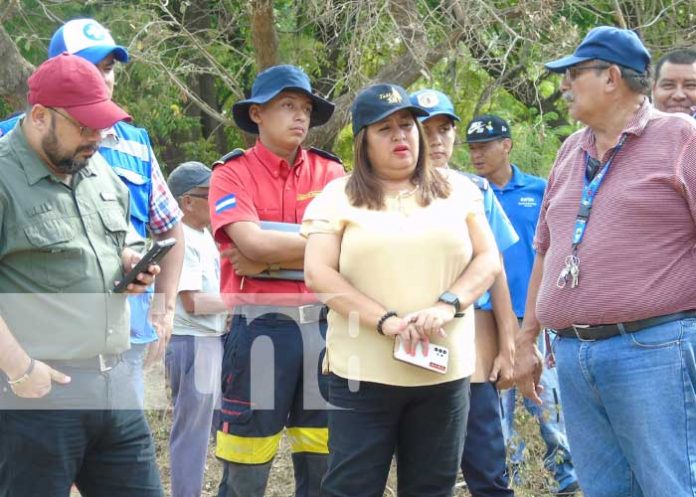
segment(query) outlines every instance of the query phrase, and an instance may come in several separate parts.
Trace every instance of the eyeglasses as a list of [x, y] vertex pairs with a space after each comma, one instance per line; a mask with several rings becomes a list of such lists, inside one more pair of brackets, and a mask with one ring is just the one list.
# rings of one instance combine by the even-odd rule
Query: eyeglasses
[[52, 107], [45, 107], [55, 113], [59, 115], [68, 121], [74, 126], [79, 129], [80, 134], [82, 137], [86, 137], [93, 136], [95, 133], [100, 135], [108, 129], [96, 129], [81, 125], [81, 124], [69, 116]]
[[574, 81], [579, 75], [582, 71], [589, 70], [603, 70], [607, 69], [612, 66], [605, 64], [598, 64], [600, 65], [578, 66], [572, 66], [566, 69], [565, 74], [566, 79], [570, 81]]

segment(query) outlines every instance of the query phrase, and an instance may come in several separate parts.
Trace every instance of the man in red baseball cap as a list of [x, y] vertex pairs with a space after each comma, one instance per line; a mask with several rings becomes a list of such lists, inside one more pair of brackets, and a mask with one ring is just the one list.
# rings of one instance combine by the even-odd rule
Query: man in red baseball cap
[[[163, 497], [151, 435], [142, 410], [138, 408], [135, 389], [121, 355], [129, 346], [129, 316], [126, 298], [109, 292], [141, 256], [125, 246], [129, 223], [129, 192], [102, 156], [96, 153], [102, 129], [130, 116], [110, 100], [108, 88], [96, 66], [77, 56], [65, 54], [43, 63], [29, 79], [29, 108], [17, 128], [0, 142], [0, 355], [0, 496], [69, 496], [73, 481], [84, 496]], [[128, 293], [142, 293], [160, 269], [153, 264], [128, 287]]]
[[[99, 71], [95, 66], [79, 56], [65, 53], [41, 64], [28, 80], [29, 91], [27, 99], [32, 108], [25, 118], [22, 127], [30, 143], [40, 135], [41, 138], [37, 152], [52, 171], [61, 174], [72, 174], [86, 166], [88, 161], [96, 152], [102, 137], [101, 131], [122, 120], [130, 120], [130, 116], [110, 99], [110, 93]], [[69, 134], [58, 142], [56, 120], [61, 120], [80, 132]], [[44, 119], [50, 114], [50, 119]]]

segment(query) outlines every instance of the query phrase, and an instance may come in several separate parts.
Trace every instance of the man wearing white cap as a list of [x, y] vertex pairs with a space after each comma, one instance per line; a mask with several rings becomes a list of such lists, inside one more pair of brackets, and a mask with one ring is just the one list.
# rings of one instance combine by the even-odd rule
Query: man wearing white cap
[[[150, 313], [152, 290], [142, 295], [131, 297], [131, 348], [124, 356], [136, 386], [137, 400], [142, 406], [144, 398], [144, 382], [142, 368], [147, 350], [149, 362], [162, 357], [166, 341], [171, 334], [178, 282], [184, 251], [183, 233], [180, 222], [182, 214], [176, 201], [170, 193], [159, 167], [146, 130], [124, 122], [118, 122], [112, 127], [104, 131], [99, 152], [131, 191], [131, 223], [136, 232], [145, 239], [149, 233], [155, 240], [175, 237], [178, 242], [162, 262], [162, 271], [155, 283], [155, 293], [165, 295], [164, 309], [159, 305], [153, 305]], [[75, 19], [66, 23], [55, 32], [49, 44], [48, 55], [54, 57], [64, 52], [75, 54], [92, 63], [100, 70], [111, 96], [114, 88], [114, 69], [116, 61], [126, 63], [129, 59], [128, 51], [122, 46], [116, 44], [108, 30], [93, 19]], [[12, 131], [21, 115], [0, 123], [0, 136]]]

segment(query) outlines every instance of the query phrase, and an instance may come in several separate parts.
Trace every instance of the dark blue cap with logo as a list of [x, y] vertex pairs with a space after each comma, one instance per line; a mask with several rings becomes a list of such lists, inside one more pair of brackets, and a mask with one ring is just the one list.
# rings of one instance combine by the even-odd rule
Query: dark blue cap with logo
[[596, 59], [620, 65], [634, 70], [640, 73], [644, 73], [650, 65], [651, 58], [649, 52], [634, 31], [607, 26], [601, 26], [591, 30], [577, 48], [573, 54], [544, 64], [549, 71], [562, 73], [568, 68], [585, 61]]
[[351, 109], [353, 136], [357, 135], [362, 128], [375, 123], [400, 110], [409, 110], [415, 117], [428, 116], [427, 112], [419, 106], [411, 104], [408, 93], [401, 87], [393, 84], [380, 83], [367, 87], [359, 92], [353, 101]]
[[410, 96], [411, 103], [419, 106], [428, 112], [428, 116], [418, 118], [422, 122], [430, 118], [440, 115], [446, 116], [455, 121], [461, 121], [460, 117], [456, 113], [453, 105], [448, 96], [439, 91], [431, 89], [425, 89], [414, 92]]
[[321, 125], [326, 123], [332, 115], [334, 110], [334, 104], [312, 93], [311, 83], [306, 73], [296, 66], [288, 65], [278, 65], [266, 69], [258, 74], [253, 84], [250, 98], [235, 103], [232, 109], [234, 121], [241, 130], [257, 135], [259, 131], [257, 124], [252, 121], [249, 115], [249, 108], [254, 104], [265, 104], [284, 91], [295, 91], [306, 94], [312, 101], [312, 111], [310, 117], [310, 127]]
[[200, 162], [192, 161], [185, 162], [176, 167], [170, 174], [167, 181], [170, 190], [174, 197], [180, 197], [194, 188], [199, 187], [208, 187], [210, 179], [212, 173], [210, 169]]
[[475, 117], [467, 126], [466, 139], [468, 143], [486, 142], [506, 138], [511, 138], [511, 130], [509, 124], [503, 119], [497, 116], [488, 114]]

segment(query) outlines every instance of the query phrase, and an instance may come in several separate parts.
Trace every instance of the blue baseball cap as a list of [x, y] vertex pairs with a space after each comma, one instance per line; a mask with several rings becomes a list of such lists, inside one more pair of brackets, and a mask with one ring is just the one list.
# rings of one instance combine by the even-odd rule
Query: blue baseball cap
[[352, 128], [354, 137], [363, 128], [381, 120], [397, 111], [404, 110], [410, 111], [415, 117], [428, 116], [428, 112], [419, 106], [411, 103], [408, 93], [400, 86], [392, 84], [381, 83], [367, 87], [360, 91], [353, 101], [351, 109], [352, 119]]
[[202, 163], [194, 161], [185, 162], [176, 167], [170, 174], [167, 181], [170, 190], [174, 197], [180, 197], [194, 188], [199, 187], [208, 187], [212, 171]]
[[258, 74], [253, 84], [250, 98], [235, 103], [232, 108], [233, 118], [238, 127], [244, 131], [253, 134], [259, 134], [258, 125], [252, 121], [249, 115], [249, 108], [254, 104], [265, 104], [284, 91], [297, 91], [305, 94], [312, 99], [312, 109], [309, 128], [327, 123], [334, 111], [333, 103], [317, 95], [313, 94], [309, 78], [305, 72], [293, 65], [278, 65], [266, 69]]
[[467, 128], [466, 137], [467, 143], [475, 143], [486, 142], [506, 138], [512, 138], [509, 124], [503, 119], [494, 115], [487, 114], [475, 117], [468, 125]]
[[644, 73], [650, 65], [651, 59], [649, 52], [634, 31], [607, 26], [601, 26], [591, 30], [577, 48], [573, 54], [544, 64], [549, 71], [561, 73], [570, 67], [585, 61], [596, 59], [620, 65], [634, 70], [640, 73]]
[[117, 45], [107, 29], [93, 19], [76, 19], [67, 22], [56, 31], [51, 39], [48, 50], [48, 57], [52, 58], [65, 52], [79, 56], [96, 65], [111, 53], [118, 62], [127, 63], [129, 59], [128, 51], [123, 46]]
[[443, 115], [448, 117], [454, 121], [461, 121], [460, 117], [456, 114], [453, 104], [447, 95], [439, 91], [431, 89], [425, 89], [414, 92], [410, 96], [410, 100], [412, 104], [419, 106], [428, 112], [427, 116], [418, 118], [422, 122], [439, 115]]

